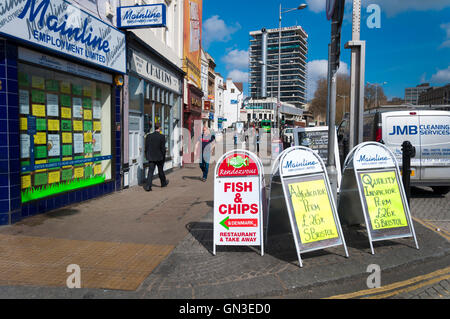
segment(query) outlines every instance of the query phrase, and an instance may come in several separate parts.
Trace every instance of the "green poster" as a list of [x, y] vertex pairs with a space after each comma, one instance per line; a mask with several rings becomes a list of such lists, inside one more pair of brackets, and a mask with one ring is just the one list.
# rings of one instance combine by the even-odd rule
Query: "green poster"
[[101, 99], [102, 92], [101, 88], [97, 87], [96, 90], [96, 97], [97, 99]]
[[61, 105], [67, 107], [71, 107], [71, 97], [67, 95], [62, 95], [64, 94], [60, 95]]
[[72, 154], [72, 144], [63, 144], [62, 147], [62, 155], [65, 156], [71, 156]]
[[47, 127], [46, 123], [46, 119], [38, 118], [36, 118], [36, 130], [41, 131], [46, 131]]
[[83, 106], [84, 108], [88, 108], [91, 109], [92, 107], [92, 99], [90, 98], [83, 98]]
[[85, 173], [84, 171], [85, 177], [91, 177], [93, 172], [92, 167], [93, 166], [86, 166], [85, 169]]
[[18, 77], [20, 87], [21, 86], [29, 86], [29, 78], [27, 74], [25, 73], [19, 72]]
[[46, 103], [45, 94], [44, 92], [37, 90], [32, 90], [32, 102], [35, 103]]
[[46, 173], [36, 173], [34, 179], [34, 186], [38, 186], [48, 184], [48, 174]]
[[46, 88], [46, 90], [53, 91], [58, 91], [59, 89], [58, 81], [54, 80], [46, 80], [45, 84]]
[[64, 131], [72, 131], [72, 121], [70, 120], [61, 120], [61, 130]]
[[83, 127], [84, 125], [84, 131], [92, 131], [92, 122], [90, 121], [84, 121]]
[[61, 161], [61, 158], [50, 158], [52, 159], [48, 159], [49, 164], [50, 163], [59, 162]]
[[34, 155], [36, 159], [46, 158], [47, 156], [47, 146], [45, 145], [43, 146], [35, 146], [34, 151]]
[[30, 161], [21, 161], [21, 167], [25, 167], [30, 165]]
[[64, 181], [71, 180], [73, 175], [73, 173], [72, 169], [64, 169], [62, 170], [61, 179]]
[[72, 94], [77, 95], [82, 95], [82, 86], [74, 84], [72, 84]]
[[83, 152], [88, 153], [92, 153], [93, 151], [93, 145], [91, 143], [88, 143], [84, 144], [84, 149], [85, 151]]

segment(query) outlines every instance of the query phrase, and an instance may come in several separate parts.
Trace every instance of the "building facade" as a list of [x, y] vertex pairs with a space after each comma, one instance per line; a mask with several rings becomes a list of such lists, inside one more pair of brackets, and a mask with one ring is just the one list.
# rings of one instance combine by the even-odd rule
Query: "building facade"
[[[280, 93], [280, 101], [294, 105], [299, 108], [304, 108], [306, 103], [307, 73], [308, 36], [301, 26], [281, 28], [281, 70]], [[249, 84], [250, 96], [254, 98], [278, 97], [279, 40], [280, 41], [280, 29], [261, 29], [263, 30], [250, 32], [249, 66], [250, 66]]]
[[[14, 223], [26, 217], [97, 197], [122, 188], [121, 164], [122, 160], [122, 114], [123, 77], [126, 72], [126, 35], [113, 26], [113, 17], [104, 10], [106, 1], [99, 1], [101, 10], [88, 1], [79, 1], [75, 4], [61, 0], [42, 1], [35, 11], [31, 11], [37, 4], [36, 0], [12, 2], [4, 13], [10, 17], [0, 24], [0, 225]], [[75, 28], [82, 31], [81, 37], [66, 37]], [[55, 6], [61, 9], [56, 16], [48, 14]], [[97, 41], [89, 43], [80, 41], [86, 36]], [[71, 21], [70, 28], [65, 21]], [[109, 33], [108, 40], [103, 37]]]
[[419, 105], [450, 105], [450, 84], [440, 87], [433, 87], [429, 88], [425, 91], [422, 92], [419, 97], [418, 102]]
[[[231, 78], [227, 78], [226, 80], [224, 94], [224, 113], [225, 123], [223, 127], [226, 128], [232, 127], [232, 124], [238, 121], [241, 121], [241, 115], [240, 115], [242, 107], [243, 97], [243, 84], [239, 82], [233, 82]], [[245, 109], [244, 114], [245, 116]]]
[[415, 87], [405, 88], [405, 97], [404, 99], [406, 104], [418, 105], [419, 99], [419, 95], [420, 97], [421, 93], [426, 91], [430, 88], [430, 84], [428, 83], [425, 83], [418, 85]]
[[220, 73], [216, 73], [215, 76], [215, 107], [214, 130], [217, 131], [222, 131], [224, 124], [225, 120], [224, 115], [224, 83], [223, 78]]

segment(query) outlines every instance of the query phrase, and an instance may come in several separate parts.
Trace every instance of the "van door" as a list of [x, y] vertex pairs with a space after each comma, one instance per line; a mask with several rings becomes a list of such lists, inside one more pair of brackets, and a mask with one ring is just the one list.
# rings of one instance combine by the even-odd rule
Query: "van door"
[[421, 177], [424, 182], [430, 180], [429, 186], [433, 184], [435, 180], [436, 184], [437, 185], [450, 180], [450, 112], [436, 111], [422, 111], [420, 114], [420, 136], [422, 148], [421, 150], [422, 166], [422, 175]]
[[402, 165], [402, 143], [405, 141], [409, 141], [416, 149], [416, 156], [411, 159], [411, 181], [418, 180], [422, 177], [420, 176], [421, 160], [421, 148], [419, 132], [419, 117], [417, 112], [401, 111], [396, 112], [388, 112], [382, 113], [382, 139], [386, 145], [394, 154], [400, 166]]

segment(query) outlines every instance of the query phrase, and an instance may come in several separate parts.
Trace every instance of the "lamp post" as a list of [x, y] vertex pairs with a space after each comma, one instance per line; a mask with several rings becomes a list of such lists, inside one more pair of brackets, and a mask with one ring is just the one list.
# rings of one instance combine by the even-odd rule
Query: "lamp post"
[[281, 43], [282, 29], [281, 31], [282, 25], [282, 14], [287, 13], [292, 11], [305, 9], [308, 5], [304, 3], [295, 8], [284, 9], [283, 11], [282, 6], [282, 5], [280, 2], [279, 19], [279, 36], [278, 65], [278, 97], [277, 108], [276, 117], [278, 132], [279, 138], [281, 133], [280, 128], [280, 124], [279, 109], [281, 102]]
[[384, 85], [388, 83], [387, 82], [379, 83], [373, 83], [367, 82], [368, 85], [374, 85], [376, 89], [376, 94], [375, 107], [376, 109], [379, 105], [378, 104], [378, 88], [380, 85]]

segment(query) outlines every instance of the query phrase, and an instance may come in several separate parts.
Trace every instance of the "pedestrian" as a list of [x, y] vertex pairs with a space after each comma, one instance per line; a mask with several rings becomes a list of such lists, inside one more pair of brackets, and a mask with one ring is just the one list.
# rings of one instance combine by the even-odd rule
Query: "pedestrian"
[[239, 137], [238, 132], [236, 128], [234, 135], [234, 147], [237, 148], [238, 137], [238, 135]]
[[211, 133], [208, 127], [204, 125], [203, 129], [202, 134], [199, 138], [196, 144], [195, 151], [198, 155], [201, 146], [200, 163], [200, 167], [202, 171], [202, 177], [201, 179], [204, 183], [207, 179], [209, 169], [209, 165], [211, 157], [211, 153], [213, 152], [215, 145], [215, 135]]
[[257, 153], [259, 156], [259, 149], [260, 139], [259, 128], [256, 128], [256, 136], [255, 134], [256, 142], [256, 147]]
[[158, 173], [161, 184], [161, 187], [166, 187], [170, 181], [166, 179], [166, 177], [163, 169], [164, 165], [166, 152], [165, 143], [165, 137], [161, 133], [159, 124], [155, 124], [155, 131], [152, 133], [147, 135], [145, 139], [145, 154], [146, 158], [149, 162], [149, 168], [146, 183], [143, 188], [147, 191], [152, 191], [152, 183], [154, 171], [156, 166], [158, 169]]

